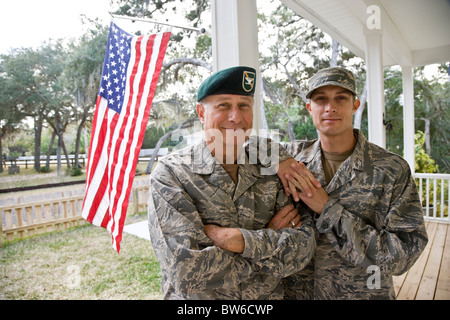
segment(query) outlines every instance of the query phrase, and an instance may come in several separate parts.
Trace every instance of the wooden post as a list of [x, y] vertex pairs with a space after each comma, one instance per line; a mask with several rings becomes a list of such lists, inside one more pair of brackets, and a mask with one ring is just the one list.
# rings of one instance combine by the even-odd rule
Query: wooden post
[[3, 231], [2, 226], [1, 215], [0, 218], [0, 247], [4, 246], [3, 245]]
[[134, 214], [139, 214], [139, 198], [138, 193], [139, 195], [138, 188], [134, 188], [133, 191], [133, 200], [134, 210]]

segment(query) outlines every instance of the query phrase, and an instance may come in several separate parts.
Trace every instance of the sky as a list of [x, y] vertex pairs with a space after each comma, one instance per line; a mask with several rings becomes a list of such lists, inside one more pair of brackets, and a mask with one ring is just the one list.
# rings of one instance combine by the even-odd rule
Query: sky
[[30, 47], [37, 48], [43, 42], [51, 38], [55, 39], [77, 37], [82, 35], [84, 29], [79, 15], [84, 14], [90, 18], [98, 18], [108, 24], [111, 19], [109, 12], [109, 4], [110, 0], [7, 0], [0, 0], [0, 54], [6, 54], [11, 48]]
[[[26, 48], [30, 47], [37, 48], [45, 41], [52, 39], [80, 37], [84, 32], [84, 28], [81, 21], [80, 15], [83, 14], [90, 18], [98, 18], [107, 26], [111, 20], [110, 12], [110, 0], [0, 0], [0, 54], [7, 54], [11, 48]], [[124, 20], [116, 21], [116, 23], [128, 32], [133, 33], [133, 28], [130, 21]], [[436, 65], [427, 67], [432, 75], [435, 71]], [[170, 22], [177, 22], [176, 17], [170, 17]], [[140, 24], [141, 30], [144, 25]], [[148, 26], [150, 30], [149, 24], [143, 24]]]

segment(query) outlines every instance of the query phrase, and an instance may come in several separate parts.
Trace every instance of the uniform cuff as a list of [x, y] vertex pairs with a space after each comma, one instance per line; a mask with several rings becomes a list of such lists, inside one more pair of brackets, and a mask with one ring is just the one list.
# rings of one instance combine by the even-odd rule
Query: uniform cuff
[[253, 233], [248, 230], [239, 228], [243, 236], [245, 245], [243, 253], [241, 255], [245, 258], [254, 258], [255, 254], [255, 240], [253, 236]]
[[330, 232], [333, 226], [338, 222], [342, 215], [344, 209], [335, 199], [329, 198], [322, 212], [319, 217], [316, 221], [316, 227], [320, 233], [326, 233]]

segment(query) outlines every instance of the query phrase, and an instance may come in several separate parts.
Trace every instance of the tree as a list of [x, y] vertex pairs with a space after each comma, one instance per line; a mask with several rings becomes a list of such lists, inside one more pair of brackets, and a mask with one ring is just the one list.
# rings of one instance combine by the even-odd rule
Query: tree
[[[34, 119], [35, 143], [34, 151], [35, 155], [35, 162], [34, 166], [37, 171], [39, 168], [39, 162], [40, 146], [40, 136], [42, 128], [44, 109], [44, 102], [39, 93], [40, 85], [38, 79], [41, 74], [39, 58], [38, 52], [32, 49], [27, 48], [23, 49], [14, 49], [7, 55], [2, 55], [1, 62], [1, 73], [4, 80], [4, 86], [2, 92], [4, 99], [0, 102], [5, 113], [5, 120], [12, 116], [15, 120], [12, 122], [17, 124], [28, 116]], [[6, 134], [5, 129], [8, 131], [15, 127], [10, 122], [9, 126], [2, 126], [2, 135]]]
[[79, 156], [82, 131], [86, 126], [87, 121], [92, 117], [96, 102], [101, 73], [107, 40], [107, 34], [108, 30], [95, 21], [91, 21], [92, 27], [76, 42], [69, 46], [69, 50], [66, 67], [63, 74], [65, 85], [72, 97], [72, 108], [73, 118], [70, 120], [77, 123], [77, 129], [75, 147], [75, 161], [74, 166], [79, 167]]
[[[153, 157], [149, 161], [146, 172], [150, 172], [158, 150], [169, 137], [177, 130], [192, 127], [195, 116], [195, 97], [197, 88], [203, 76], [212, 72], [211, 55], [211, 39], [205, 35], [201, 35], [194, 31], [177, 29], [172, 31], [171, 40], [168, 45], [149, 119], [147, 125], [169, 130], [161, 136], [156, 144]], [[166, 22], [164, 16], [176, 14], [186, 21], [186, 25], [197, 27], [202, 23], [202, 14], [209, 5], [209, 1], [197, 0], [188, 3], [177, 0], [155, 1], [150, 2], [141, 0], [127, 1], [115, 1], [119, 8], [115, 13], [130, 16], [144, 17]], [[160, 31], [161, 26], [154, 26], [155, 31]]]
[[[11, 133], [20, 127], [21, 122], [25, 116], [17, 106], [17, 102], [16, 98], [14, 94], [14, 90], [12, 90], [10, 81], [8, 81], [7, 76], [9, 76], [2, 71], [0, 71], [0, 88], [2, 88], [0, 91], [0, 173], [3, 172], [3, 153], [2, 140], [7, 134]], [[2, 65], [4, 65], [0, 64], [0, 69]]]
[[418, 131], [415, 135], [415, 172], [428, 173], [434, 173], [438, 171], [438, 167], [435, 162], [427, 153], [424, 149], [425, 139], [426, 141], [425, 135], [422, 131]]
[[[359, 94], [365, 104], [364, 84], [365, 74], [363, 61], [354, 55], [305, 19], [281, 4], [273, 11], [262, 11], [259, 15], [259, 29], [264, 35], [260, 43], [261, 51], [261, 70], [264, 80], [264, 92], [271, 103], [266, 105], [266, 112], [271, 127], [276, 128], [285, 133], [289, 140], [304, 138], [313, 139], [318, 135], [311, 129], [307, 110], [303, 107], [307, 102], [306, 95], [308, 88], [307, 80], [320, 69], [337, 65], [347, 67], [353, 71], [358, 80], [363, 81], [357, 81]], [[307, 133], [307, 136], [296, 137], [295, 131], [303, 134]], [[361, 116], [356, 121], [356, 126], [361, 126]], [[271, 112], [267, 109], [276, 108], [278, 112]], [[297, 126], [305, 126], [304, 130], [299, 128], [294, 130]]]
[[450, 112], [450, 84], [448, 80], [448, 63], [441, 64], [439, 68], [440, 74], [430, 79], [425, 78], [424, 67], [415, 68], [415, 78], [414, 85], [415, 103], [416, 119], [415, 123], [417, 130], [423, 131], [425, 136], [425, 149], [427, 153], [435, 159], [439, 166], [440, 172], [450, 172], [450, 156], [448, 151], [450, 138], [450, 120], [448, 116]]
[[[37, 94], [40, 98], [45, 109], [39, 116], [44, 119], [52, 128], [58, 138], [57, 156], [58, 168], [58, 176], [60, 173], [60, 160], [61, 148], [66, 156], [67, 167], [70, 167], [70, 162], [67, 151], [64, 144], [63, 136], [64, 130], [70, 121], [71, 116], [70, 96], [65, 88], [62, 75], [65, 68], [67, 53], [60, 40], [55, 42], [45, 43], [40, 47], [37, 53], [38, 60], [35, 81], [37, 89]], [[39, 128], [39, 133], [36, 137], [35, 141], [39, 148], [35, 148], [35, 168], [38, 170], [41, 151], [40, 149], [42, 126], [42, 121], [38, 124]]]
[[[441, 72], [442, 76], [430, 80], [424, 77], [422, 66], [414, 70], [414, 93], [415, 115], [415, 129], [423, 134], [423, 140], [424, 152], [436, 160], [438, 167], [441, 172], [448, 172], [450, 169], [450, 161], [448, 151], [448, 142], [450, 139], [450, 124], [447, 115], [449, 111], [449, 83], [445, 78], [447, 75], [445, 63], [441, 67]], [[401, 71], [397, 68], [389, 68], [385, 70], [385, 104], [386, 108], [385, 119], [387, 134], [386, 145], [387, 149], [400, 155], [403, 155], [403, 105], [402, 76]]]

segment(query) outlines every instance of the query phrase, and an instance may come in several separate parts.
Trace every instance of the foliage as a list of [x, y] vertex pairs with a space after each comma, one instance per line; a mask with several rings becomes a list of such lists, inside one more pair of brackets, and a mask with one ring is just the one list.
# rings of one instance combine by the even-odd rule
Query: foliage
[[73, 166], [71, 167], [66, 169], [66, 175], [71, 176], [81, 176], [82, 174], [82, 172], [80, 168]]
[[419, 130], [415, 135], [415, 172], [426, 173], [434, 173], [438, 171], [438, 167], [433, 159], [428, 155], [424, 149], [425, 139], [425, 134]]
[[[41, 154], [41, 140], [43, 152], [55, 149], [50, 144], [52, 131], [56, 131], [62, 141], [68, 143], [67, 152], [78, 152], [84, 147], [82, 129], [90, 129], [104, 53], [108, 28], [95, 21], [89, 21], [89, 28], [83, 36], [64, 46], [61, 41], [48, 41], [37, 49], [26, 48], [13, 50], [8, 54], [0, 56], [0, 140], [23, 128], [25, 119], [32, 119], [34, 124], [35, 145], [26, 145], [32, 154]], [[356, 76], [358, 97], [364, 97], [366, 78], [364, 61], [332, 40], [329, 36], [278, 1], [266, 0], [258, 2], [259, 47], [264, 97], [264, 108], [268, 129], [277, 129], [283, 140], [316, 138], [317, 134], [305, 106], [307, 79], [319, 69], [335, 64], [351, 69]], [[143, 148], [152, 148], [161, 137], [187, 119], [195, 118], [195, 93], [202, 79], [212, 71], [212, 41], [208, 35], [181, 29], [173, 29], [149, 118]], [[442, 79], [425, 79], [423, 68], [415, 68], [414, 85], [416, 109], [415, 128], [425, 133], [425, 150], [436, 162], [438, 168], [443, 172], [450, 171], [450, 156], [448, 152], [448, 142], [450, 138], [449, 108], [450, 98], [449, 82]], [[142, 17], [198, 27], [208, 27], [209, 0], [160, 0], [156, 1], [140, 0], [111, 0], [114, 13]], [[385, 69], [385, 120], [388, 125], [387, 135], [387, 149], [402, 155], [403, 150], [402, 77], [397, 67]], [[362, 113], [361, 130], [367, 135], [367, 111], [364, 104], [360, 109]], [[145, 32], [162, 30], [162, 26], [145, 24]], [[447, 63], [440, 66], [442, 76], [446, 74]], [[68, 137], [67, 130], [76, 130], [76, 135]], [[169, 140], [164, 146], [171, 145]], [[73, 140], [71, 145], [67, 140]]]
[[450, 97], [450, 84], [447, 71], [449, 67], [449, 63], [439, 65], [440, 73], [431, 79], [424, 78], [424, 67], [417, 68], [415, 73], [414, 90], [415, 95], [416, 129], [423, 131], [426, 135], [425, 149], [436, 161], [439, 166], [440, 172], [450, 172], [450, 155], [449, 151], [450, 131]]
[[51, 171], [50, 167], [42, 166], [44, 167], [40, 167], [39, 170], [36, 171], [39, 173], [47, 173], [51, 172]]
[[22, 144], [21, 145], [20, 143], [15, 145], [9, 146], [9, 156], [12, 157], [16, 157], [23, 156], [28, 150], [28, 148]]
[[317, 139], [318, 135], [317, 136], [317, 131], [314, 125], [311, 117], [308, 117], [302, 122], [299, 121], [294, 127], [294, 131], [296, 136], [297, 137], [301, 140], [308, 140]]

